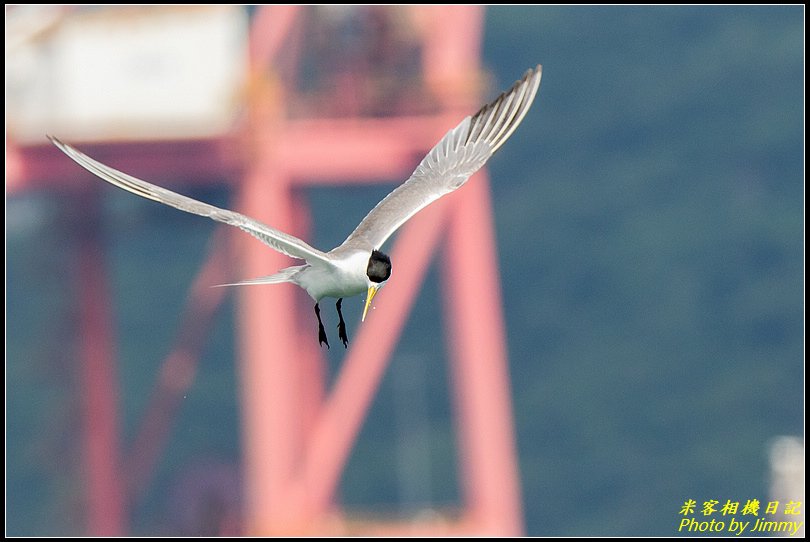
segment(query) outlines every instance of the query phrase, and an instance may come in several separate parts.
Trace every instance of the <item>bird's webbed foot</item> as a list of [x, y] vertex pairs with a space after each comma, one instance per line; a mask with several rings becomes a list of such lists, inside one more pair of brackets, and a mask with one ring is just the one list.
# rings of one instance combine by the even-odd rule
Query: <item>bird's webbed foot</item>
[[324, 326], [321, 319], [320, 312], [320, 308], [317, 302], [314, 307], [316, 315], [318, 319], [319, 329], [319, 344], [321, 347], [324, 343], [328, 349], [330, 348]]
[[341, 309], [342, 303], [342, 298], [339, 298], [336, 305], [339, 317], [338, 330], [339, 334], [339, 338], [343, 343], [345, 348], [349, 347], [348, 346], [348, 339], [345, 322], [342, 313]]

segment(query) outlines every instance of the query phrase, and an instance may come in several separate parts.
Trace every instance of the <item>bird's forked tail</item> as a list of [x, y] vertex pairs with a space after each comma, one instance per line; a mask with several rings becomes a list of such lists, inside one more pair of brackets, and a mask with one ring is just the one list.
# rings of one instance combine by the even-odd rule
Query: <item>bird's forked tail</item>
[[307, 267], [307, 265], [299, 265], [285, 268], [275, 274], [268, 276], [231, 283], [215, 285], [216, 287], [227, 286], [238, 286], [264, 284], [275, 284], [287, 282], [294, 282], [293, 279], [297, 273]]

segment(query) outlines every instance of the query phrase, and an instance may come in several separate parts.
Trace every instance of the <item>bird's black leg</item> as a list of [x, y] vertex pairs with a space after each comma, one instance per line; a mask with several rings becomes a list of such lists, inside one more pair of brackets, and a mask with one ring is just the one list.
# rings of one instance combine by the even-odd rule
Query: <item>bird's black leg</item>
[[320, 304], [316, 303], [314, 308], [319, 324], [319, 345], [327, 344], [326, 345], [329, 350], [329, 345], [327, 337], [320, 315], [320, 310], [319, 305]]
[[342, 302], [342, 298], [339, 298], [336, 305], [339, 318], [338, 328], [340, 340], [343, 342], [345, 348], [349, 347], [348, 346], [348, 339], [346, 330], [346, 326], [344, 321], [341, 309]]

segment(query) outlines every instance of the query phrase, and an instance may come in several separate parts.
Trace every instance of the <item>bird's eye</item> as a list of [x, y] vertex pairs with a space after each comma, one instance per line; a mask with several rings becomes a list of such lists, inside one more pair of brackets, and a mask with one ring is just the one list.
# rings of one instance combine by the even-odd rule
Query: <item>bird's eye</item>
[[367, 266], [367, 276], [372, 282], [381, 283], [385, 281], [390, 277], [392, 268], [390, 258], [385, 254], [379, 251], [373, 250]]

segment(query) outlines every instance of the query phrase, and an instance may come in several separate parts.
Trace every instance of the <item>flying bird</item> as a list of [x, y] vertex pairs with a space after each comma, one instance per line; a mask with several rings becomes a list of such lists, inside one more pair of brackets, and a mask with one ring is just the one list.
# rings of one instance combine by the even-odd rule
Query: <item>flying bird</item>
[[320, 314], [319, 302], [325, 297], [337, 298], [338, 337], [347, 348], [348, 338], [341, 308], [343, 298], [367, 293], [361, 321], [364, 321], [373, 298], [391, 276], [392, 264], [389, 256], [380, 250], [384, 242], [405, 222], [430, 203], [462, 186], [509, 138], [527, 113], [536, 95], [541, 80], [542, 66], [527, 71], [513, 86], [448, 132], [420, 163], [408, 180], [392, 191], [372, 209], [342, 244], [328, 252], [322, 252], [299, 239], [237, 212], [216, 207], [173, 192], [129, 175], [96, 161], [73, 147], [49, 135], [50, 141], [81, 166], [109, 183], [135, 194], [182, 210], [234, 226], [252, 235], [280, 253], [306, 262], [282, 270], [273, 275], [235, 283], [230, 285], [293, 283], [304, 289], [315, 302], [314, 308], [318, 321], [319, 344], [330, 347]]

